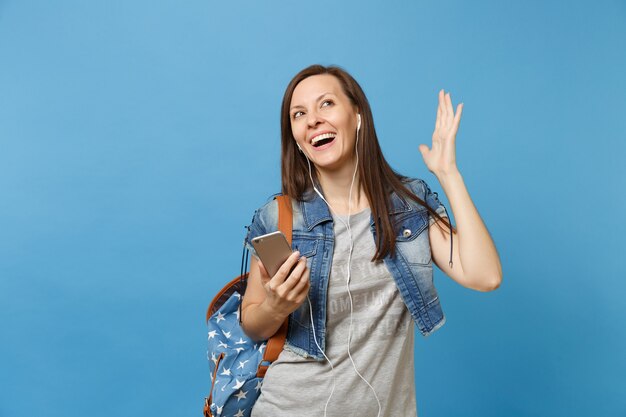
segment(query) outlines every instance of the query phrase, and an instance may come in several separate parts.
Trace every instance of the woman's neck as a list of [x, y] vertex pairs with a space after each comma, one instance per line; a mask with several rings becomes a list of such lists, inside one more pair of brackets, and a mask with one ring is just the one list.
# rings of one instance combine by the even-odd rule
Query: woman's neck
[[354, 164], [346, 164], [344, 169], [335, 171], [317, 171], [320, 184], [322, 188], [324, 197], [332, 207], [335, 214], [344, 215], [358, 213], [370, 206], [364, 190], [361, 186], [358, 171], [356, 174], [352, 188], [352, 200], [350, 208], [348, 203], [349, 199], [350, 189], [352, 183], [354, 171]]

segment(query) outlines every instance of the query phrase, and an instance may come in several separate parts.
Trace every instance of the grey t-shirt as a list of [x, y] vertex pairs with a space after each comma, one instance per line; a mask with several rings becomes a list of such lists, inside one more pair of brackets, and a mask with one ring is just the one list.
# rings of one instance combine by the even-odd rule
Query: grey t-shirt
[[[375, 244], [370, 228], [370, 208], [351, 216], [350, 223], [354, 245], [351, 262], [350, 290], [353, 302], [352, 329], [350, 352], [357, 369], [373, 387], [381, 404], [381, 417], [417, 416], [414, 377], [414, 322], [401, 298], [393, 279], [383, 262], [370, 262], [375, 252]], [[350, 301], [346, 285], [350, 241], [348, 232], [342, 221], [333, 214], [335, 242], [327, 299], [326, 354], [334, 366], [336, 385], [327, 409], [327, 417], [340, 416], [377, 417], [378, 406], [373, 392], [355, 371], [348, 355], [348, 331], [350, 323]], [[330, 366], [326, 360], [320, 362], [302, 357], [285, 349], [270, 366], [264, 379], [260, 395], [252, 411], [251, 417], [324, 417], [324, 408], [332, 389], [333, 377]], [[347, 223], [347, 216], [342, 216], [343, 221]]]

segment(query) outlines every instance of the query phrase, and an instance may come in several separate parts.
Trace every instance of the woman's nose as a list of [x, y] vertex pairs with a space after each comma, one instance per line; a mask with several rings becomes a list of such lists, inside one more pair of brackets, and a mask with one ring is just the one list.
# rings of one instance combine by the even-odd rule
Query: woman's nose
[[320, 120], [316, 112], [309, 112], [307, 115], [307, 122], [309, 126], [314, 126], [320, 123]]

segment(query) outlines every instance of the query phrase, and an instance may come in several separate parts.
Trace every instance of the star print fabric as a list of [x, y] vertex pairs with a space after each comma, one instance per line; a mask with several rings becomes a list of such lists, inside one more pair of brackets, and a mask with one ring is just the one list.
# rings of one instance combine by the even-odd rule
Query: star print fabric
[[211, 381], [211, 393], [209, 406], [212, 417], [249, 417], [253, 406], [260, 393], [263, 379], [256, 376], [258, 366], [262, 359], [266, 343], [257, 343], [248, 338], [239, 324], [239, 305], [242, 296], [236, 291], [208, 321], [208, 344], [207, 357], [209, 362]]

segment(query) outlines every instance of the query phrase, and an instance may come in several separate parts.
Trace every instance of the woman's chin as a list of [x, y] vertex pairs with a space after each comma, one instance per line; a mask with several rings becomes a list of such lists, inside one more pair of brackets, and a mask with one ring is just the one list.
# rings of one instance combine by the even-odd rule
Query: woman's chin
[[320, 156], [313, 161], [317, 169], [322, 171], [329, 172], [335, 172], [340, 171], [345, 168], [346, 165], [354, 166], [354, 163], [349, 160], [343, 160], [335, 155], [323, 155], [325, 156]]

